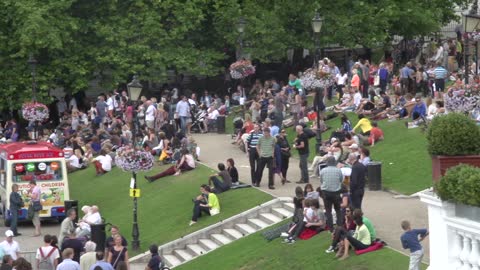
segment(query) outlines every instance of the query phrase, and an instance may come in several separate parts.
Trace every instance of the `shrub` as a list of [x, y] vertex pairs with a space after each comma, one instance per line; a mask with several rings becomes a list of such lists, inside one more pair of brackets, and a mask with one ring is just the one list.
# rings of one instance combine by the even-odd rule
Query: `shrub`
[[446, 155], [450, 156], [461, 155], [476, 155], [480, 153], [480, 130], [474, 121], [465, 115], [457, 113], [450, 113], [446, 115], [435, 117], [430, 124], [427, 132], [428, 150], [431, 155]]
[[480, 207], [480, 168], [470, 166], [468, 165], [462, 164], [448, 169], [446, 173], [436, 185], [435, 188], [437, 193], [442, 200], [447, 201]]

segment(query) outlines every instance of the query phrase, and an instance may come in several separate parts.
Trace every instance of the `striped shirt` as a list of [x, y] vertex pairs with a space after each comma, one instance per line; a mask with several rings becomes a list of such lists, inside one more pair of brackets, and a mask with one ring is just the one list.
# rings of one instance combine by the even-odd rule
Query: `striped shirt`
[[445, 79], [447, 77], [448, 73], [448, 71], [444, 68], [440, 66], [439, 66], [434, 69], [434, 73], [435, 79]]
[[257, 132], [252, 131], [247, 139], [247, 144], [250, 150], [251, 149], [256, 149], [257, 144], [260, 137], [263, 137], [263, 133], [255, 133]]
[[263, 136], [259, 138], [258, 142], [259, 152], [259, 156], [262, 157], [273, 157], [274, 149], [276, 142], [274, 137], [270, 136], [268, 138], [265, 136]]

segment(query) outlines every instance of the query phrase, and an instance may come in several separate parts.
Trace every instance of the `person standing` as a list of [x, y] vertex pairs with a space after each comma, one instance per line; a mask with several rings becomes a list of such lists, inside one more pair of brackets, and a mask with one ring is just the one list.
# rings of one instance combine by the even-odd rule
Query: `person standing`
[[274, 184], [273, 166], [273, 161], [275, 146], [276, 142], [274, 137], [272, 137], [270, 132], [270, 128], [267, 127], [263, 129], [263, 136], [259, 138], [258, 143], [256, 147], [259, 157], [259, 159], [254, 186], [259, 187], [265, 166], [267, 166], [268, 170], [268, 185], [269, 189], [275, 189]]
[[105, 261], [104, 259], [104, 255], [105, 253], [101, 251], [97, 252], [96, 253], [96, 263], [91, 266], [89, 270], [93, 270], [97, 267], [99, 267], [103, 270], [114, 270], [114, 269], [111, 264]]
[[366, 166], [359, 161], [358, 155], [350, 152], [348, 159], [353, 162], [351, 174], [350, 179], [350, 192], [351, 202], [354, 209], [361, 209], [364, 192], [366, 177]]
[[[28, 194], [31, 200], [30, 203], [35, 204], [41, 204], [41, 188], [36, 185], [36, 181], [32, 179], [29, 183], [29, 187], [30, 187]], [[36, 237], [41, 235], [41, 226], [39, 214], [40, 210], [36, 211], [34, 211], [34, 215], [33, 216], [32, 221], [35, 227], [35, 232], [33, 236]]]
[[105, 120], [107, 110], [108, 106], [106, 102], [105, 101], [105, 96], [103, 95], [99, 95], [98, 98], [98, 100], [95, 105], [96, 113], [96, 115], [95, 124], [100, 125], [98, 126], [102, 127]]
[[413, 71], [411, 68], [412, 65], [411, 62], [407, 62], [404, 67], [400, 70], [400, 78], [401, 88], [402, 94], [407, 94], [405, 93], [410, 92], [411, 88], [412, 81], [413, 75]]
[[18, 242], [13, 240], [14, 234], [11, 230], [7, 230], [5, 233], [6, 239], [0, 243], [0, 247], [4, 252], [5, 255], [10, 255], [14, 261], [19, 257], [20, 253], [20, 248]]
[[64, 239], [75, 232], [74, 220], [76, 219], [76, 210], [72, 208], [67, 211], [67, 217], [62, 221], [61, 226], [60, 232], [58, 238], [59, 244], [61, 248]]
[[277, 137], [277, 143], [280, 147], [281, 153], [281, 165], [282, 183], [291, 182], [287, 180], [287, 173], [289, 165], [289, 159], [291, 155], [289, 142], [288, 142], [286, 134], [286, 130], [282, 129], [278, 136]]
[[24, 204], [23, 200], [18, 192], [18, 185], [13, 183], [12, 187], [12, 191], [9, 198], [10, 202], [10, 207], [9, 209], [11, 214], [10, 229], [14, 234], [14, 236], [20, 236], [21, 234], [17, 232], [18, 212], [23, 206], [24, 208]]
[[4, 255], [2, 259], [2, 263], [0, 267], [0, 270], [12, 270], [13, 268], [13, 262], [14, 262], [11, 256], [9, 255]]
[[62, 256], [63, 260], [57, 267], [56, 270], [80, 270], [80, 266], [79, 263], [73, 260], [72, 259], [74, 255], [74, 250], [71, 248], [67, 248], [62, 252]]
[[389, 75], [388, 70], [385, 63], [381, 63], [378, 72], [380, 87], [380, 89], [385, 92], [386, 91], [388, 79]]
[[427, 229], [412, 229], [409, 221], [404, 220], [401, 224], [402, 229], [405, 231], [401, 236], [402, 247], [405, 249], [410, 249], [410, 257], [409, 270], [419, 270], [421, 269], [420, 265], [424, 254], [423, 248], [420, 243], [429, 233]]
[[158, 253], [158, 246], [154, 244], [152, 244], [149, 248], [149, 250], [151, 254], [151, 258], [148, 263], [145, 269], [146, 270], [164, 270], [162, 269], [164, 265], [164, 264], [161, 258]]
[[258, 166], [259, 158], [256, 146], [257, 146], [259, 138], [263, 136], [263, 135], [260, 131], [260, 125], [257, 123], [254, 124], [254, 129], [250, 134], [247, 139], [247, 148], [250, 166], [250, 168], [252, 184], [254, 187], [256, 184], [256, 170]]
[[284, 109], [285, 97], [284, 90], [280, 90], [282, 91], [278, 92], [274, 99], [275, 110], [274, 125], [278, 127], [279, 128], [281, 128], [283, 123], [283, 115]]
[[51, 245], [52, 240], [52, 236], [48, 234], [44, 236], [44, 246], [37, 249], [36, 256], [36, 269], [43, 270], [55, 270], [58, 264], [58, 260], [60, 256], [58, 249], [52, 246]]
[[332, 204], [337, 214], [337, 225], [340, 227], [343, 223], [341, 212], [341, 199], [340, 195], [343, 178], [342, 170], [336, 167], [336, 159], [332, 156], [326, 157], [326, 163], [327, 167], [323, 168], [320, 172], [320, 184], [321, 190], [323, 194], [323, 198], [325, 209], [327, 221], [327, 226], [332, 232], [333, 230]]
[[87, 241], [85, 244], [85, 252], [80, 258], [80, 264], [81, 270], [89, 270], [93, 264], [94, 265], [96, 262], [96, 253], [95, 251], [96, 247], [96, 243], [91, 241]]
[[146, 102], [146, 109], [147, 107], [145, 114], [145, 122], [147, 127], [151, 129], [154, 129], [155, 120], [156, 108], [152, 103], [151, 99]]
[[180, 119], [181, 125], [181, 129], [183, 133], [184, 134], [188, 134], [186, 133], [187, 119], [191, 116], [190, 109], [190, 105], [186, 96], [181, 96], [181, 100], [177, 103], [176, 108], [176, 113]]
[[301, 172], [301, 179], [297, 182], [295, 183], [300, 184], [308, 183], [309, 181], [308, 168], [308, 164], [307, 162], [309, 154], [309, 143], [307, 135], [304, 133], [303, 128], [301, 125], [297, 125], [296, 130], [297, 136], [292, 147], [298, 150], [298, 152], [300, 160], [299, 165]]
[[445, 89], [445, 79], [446, 79], [448, 75], [448, 71], [443, 67], [440, 61], [436, 63], [436, 66], [433, 72], [434, 73], [435, 83], [435, 87], [434, 98], [442, 98], [442, 94]]

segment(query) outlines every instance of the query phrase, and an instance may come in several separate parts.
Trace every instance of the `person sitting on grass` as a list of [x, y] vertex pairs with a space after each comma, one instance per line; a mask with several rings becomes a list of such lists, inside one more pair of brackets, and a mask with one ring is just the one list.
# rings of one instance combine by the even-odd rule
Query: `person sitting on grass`
[[227, 170], [230, 176], [232, 181], [232, 185], [236, 186], [239, 185], [239, 176], [237, 168], [235, 167], [235, 163], [233, 159], [232, 158], [228, 158], [230, 159], [227, 159]]
[[187, 171], [195, 169], [195, 161], [192, 155], [190, 154], [189, 154], [188, 150], [184, 149], [183, 151], [182, 149], [182, 154], [181, 158], [177, 161], [177, 164], [170, 167], [164, 171], [156, 175], [152, 176], [144, 176], [145, 178], [148, 182], [152, 182], [158, 179], [166, 176], [173, 175], [177, 176], [181, 174], [182, 171]]
[[358, 116], [359, 121], [357, 123], [353, 128], [353, 132], [355, 132], [356, 129], [360, 127], [360, 128], [362, 132], [361, 134], [364, 136], [368, 136], [370, 135], [370, 131], [372, 128], [372, 126], [370, 120], [363, 115], [365, 114], [360, 113]]
[[[230, 175], [228, 171], [226, 169], [224, 164], [220, 162], [217, 166], [217, 167], [219, 171], [218, 173], [210, 176], [209, 181], [209, 186], [214, 186], [213, 191], [214, 193], [218, 194], [227, 191], [231, 188], [232, 184], [232, 180]], [[222, 181], [218, 178], [221, 177]]]
[[353, 213], [353, 217], [360, 217], [362, 218], [362, 222], [367, 228], [371, 237], [371, 242], [373, 242], [377, 240], [376, 237], [376, 231], [371, 221], [366, 217], [364, 215], [361, 209], [354, 209]]
[[328, 253], [332, 253], [336, 250], [338, 249], [338, 245], [344, 245], [343, 241], [345, 238], [347, 234], [352, 235], [356, 229], [356, 225], [353, 219], [353, 209], [350, 205], [345, 208], [344, 223], [340, 226], [335, 227], [335, 229], [333, 233], [333, 237], [332, 242], [330, 246], [325, 252]]
[[216, 215], [220, 213], [220, 206], [218, 198], [213, 192], [212, 194], [210, 187], [206, 185], [201, 185], [200, 190], [201, 194], [194, 200], [194, 205], [192, 219], [189, 224], [189, 226], [194, 225], [197, 221], [199, 217], [201, 217], [202, 212], [204, 212], [211, 216]]
[[401, 224], [402, 229], [405, 231], [401, 236], [402, 247], [405, 249], [410, 249], [410, 257], [409, 270], [419, 270], [424, 253], [423, 249], [420, 243], [429, 233], [427, 229], [412, 229], [409, 221], [404, 220]]
[[374, 146], [376, 142], [384, 140], [384, 135], [383, 131], [379, 128], [377, 122], [373, 122], [372, 124], [372, 128], [370, 131], [370, 136], [364, 141], [364, 145], [371, 145], [372, 147]]
[[98, 156], [94, 159], [93, 164], [95, 165], [96, 171], [96, 175], [99, 176], [111, 171], [112, 167], [112, 158], [107, 152], [105, 149], [102, 149], [99, 156]]
[[418, 127], [418, 125], [424, 121], [426, 116], [427, 112], [426, 104], [422, 101], [422, 97], [417, 95], [415, 98], [415, 104], [412, 110], [411, 116], [412, 118], [412, 122], [405, 122], [406, 127], [409, 128], [414, 128]]
[[346, 260], [349, 256], [349, 250], [351, 245], [355, 250], [362, 250], [368, 248], [371, 244], [371, 238], [369, 230], [363, 222], [361, 216], [354, 216], [354, 221], [356, 225], [355, 231], [353, 235], [346, 234], [342, 245], [337, 253], [337, 257], [341, 260]]
[[325, 216], [322, 211], [318, 212], [319, 206], [318, 200], [310, 199], [305, 199], [304, 202], [305, 207], [304, 210], [304, 217], [301, 222], [297, 223], [295, 228], [284, 241], [286, 243], [291, 244], [295, 243], [296, 239], [305, 228], [309, 228], [316, 231], [318, 233], [325, 229], [326, 220]]

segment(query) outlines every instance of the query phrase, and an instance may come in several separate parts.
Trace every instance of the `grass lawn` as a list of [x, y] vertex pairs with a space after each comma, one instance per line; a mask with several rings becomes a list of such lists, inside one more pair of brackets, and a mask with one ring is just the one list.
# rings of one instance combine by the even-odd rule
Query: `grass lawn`
[[[385, 141], [381, 142], [370, 148], [372, 159], [383, 163], [382, 168], [382, 178], [384, 187], [405, 194], [411, 194], [432, 186], [431, 160], [426, 149], [426, 139], [420, 128], [412, 129], [406, 129], [404, 124], [405, 120], [390, 122], [383, 120], [378, 122], [385, 135]], [[340, 127], [340, 117], [327, 121], [327, 125], [332, 128], [322, 134], [322, 139], [324, 140], [330, 137], [331, 132]], [[309, 142], [310, 154], [309, 161], [313, 160], [315, 153], [315, 138], [311, 138]], [[287, 133], [289, 142], [292, 142], [296, 136], [294, 127], [289, 127]], [[347, 115], [354, 126], [358, 121], [357, 114], [352, 113], [347, 113]], [[232, 124], [233, 116], [227, 117], [227, 126], [232, 133]], [[298, 157], [297, 151], [293, 149], [292, 156]]]
[[[241, 239], [178, 267], [175, 269], [184, 270], [211, 269], [220, 269], [224, 270], [235, 269], [247, 270], [252, 269], [273, 270], [280, 269], [329, 270], [379, 270], [390, 269], [395, 270], [408, 268], [409, 258], [402, 254], [388, 248], [358, 256], [354, 255], [352, 251], [349, 258], [344, 261], [338, 261], [333, 254], [327, 254], [324, 252], [329, 246], [331, 239], [331, 235], [324, 232], [306, 241], [300, 240], [292, 245], [282, 243], [280, 239], [276, 239], [271, 242], [265, 241], [259, 232]], [[426, 269], [426, 265], [423, 265], [422, 269]]]
[[[141, 196], [138, 200], [138, 222], [140, 231], [141, 251], [146, 251], [151, 243], [161, 244], [171, 241], [231, 216], [242, 212], [273, 198], [269, 195], [252, 188], [233, 190], [219, 195], [222, 212], [218, 216], [200, 218], [196, 225], [189, 227], [188, 223], [191, 218], [193, 205], [191, 199], [198, 195], [200, 185], [208, 182], [208, 176], [215, 172], [209, 168], [201, 165], [194, 170], [178, 176], [172, 176], [157, 180], [153, 183], [148, 183], [141, 172], [137, 177], [137, 185], [141, 190]], [[129, 187], [131, 174], [124, 172], [117, 168], [102, 176], [96, 178], [94, 169], [91, 165], [88, 169], [69, 174], [70, 194], [71, 198], [78, 200], [80, 205], [98, 205], [101, 213], [107, 222], [119, 226], [123, 235], [131, 243], [131, 238], [133, 200], [129, 195]], [[149, 175], [164, 170], [168, 166], [155, 166]]]
[[[377, 144], [373, 147], [369, 147], [371, 153], [370, 155], [373, 160], [382, 162], [382, 179], [384, 187], [405, 194], [412, 194], [429, 187], [432, 185], [431, 159], [427, 151], [427, 142], [425, 137], [420, 128], [412, 129], [407, 129], [404, 124], [406, 120], [401, 120], [393, 122], [389, 122], [385, 120], [378, 121], [379, 126], [384, 132], [385, 140]], [[327, 121], [327, 125], [332, 128], [322, 134], [322, 139], [325, 140], [329, 138], [332, 132], [341, 126], [339, 117]], [[313, 160], [315, 153], [315, 146], [316, 142], [315, 138], [311, 138], [309, 142], [310, 154], [309, 160]], [[296, 135], [293, 127], [287, 129], [289, 142], [293, 141]], [[358, 121], [358, 117], [353, 113], [348, 113], [347, 115], [354, 126]], [[298, 156], [297, 151], [293, 151], [293, 156]]]

